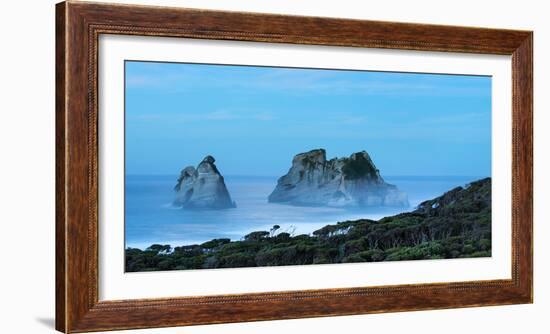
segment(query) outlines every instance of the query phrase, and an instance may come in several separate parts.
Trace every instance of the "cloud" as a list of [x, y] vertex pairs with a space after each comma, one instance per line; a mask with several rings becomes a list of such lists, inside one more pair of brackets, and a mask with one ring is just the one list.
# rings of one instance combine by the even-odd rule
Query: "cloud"
[[357, 117], [348, 117], [341, 120], [341, 123], [346, 124], [362, 124], [367, 122], [367, 117], [363, 117], [359, 116]]
[[152, 113], [148, 114], [141, 114], [130, 117], [130, 119], [145, 121], [151, 121], [158, 120], [162, 119], [162, 116], [159, 114]]
[[229, 110], [223, 109], [210, 112], [200, 113], [185, 113], [177, 114], [155, 113], [148, 113], [140, 114], [129, 117], [130, 120], [143, 121], [160, 121], [193, 122], [207, 121], [220, 122], [234, 121], [241, 120], [250, 121], [267, 122], [275, 120], [277, 118], [270, 112], [265, 111], [243, 110]]
[[173, 93], [199, 90], [204, 91], [209, 89], [243, 93], [268, 92], [282, 92], [293, 95], [314, 94], [347, 95], [449, 96], [490, 96], [491, 90], [486, 81], [477, 80], [471, 76], [460, 76], [461, 81], [454, 80], [447, 80], [450, 76], [389, 72], [385, 73], [368, 71], [319, 70], [264, 67], [219, 65], [181, 64], [172, 64], [138, 63], [140, 66], [127, 70], [126, 86], [130, 89], [158, 89], [168, 93]]
[[234, 112], [231, 112], [227, 110], [218, 110], [204, 115], [204, 119], [209, 120], [219, 121], [232, 120], [243, 118], [238, 114]]
[[159, 79], [149, 75], [127, 74], [125, 80], [126, 87], [145, 87], [149, 86], [153, 84], [153, 81], [156, 81], [156, 79]]

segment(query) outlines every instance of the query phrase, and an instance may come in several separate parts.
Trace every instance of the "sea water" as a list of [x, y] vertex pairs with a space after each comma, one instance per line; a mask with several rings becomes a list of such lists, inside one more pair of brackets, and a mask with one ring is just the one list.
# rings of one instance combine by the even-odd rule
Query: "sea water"
[[239, 240], [252, 231], [269, 231], [275, 224], [280, 226], [279, 232], [287, 232], [294, 235], [309, 234], [326, 225], [348, 220], [354, 220], [363, 218], [376, 219], [412, 210], [421, 202], [441, 195], [445, 192], [459, 186], [463, 186], [482, 177], [462, 176], [404, 176], [384, 177], [385, 181], [394, 185], [408, 194], [410, 204], [409, 208], [366, 208], [360, 209], [317, 207], [300, 207], [281, 204], [268, 203], [267, 198], [277, 184], [277, 177], [225, 176], [225, 182], [232, 198], [237, 204], [236, 208], [220, 210], [191, 210], [175, 207], [171, 204], [175, 195], [174, 188], [177, 179], [177, 175], [127, 175], [125, 181], [125, 238], [126, 246], [144, 249], [153, 244], [168, 244], [175, 246], [198, 244], [217, 238], [229, 238], [233, 240]]

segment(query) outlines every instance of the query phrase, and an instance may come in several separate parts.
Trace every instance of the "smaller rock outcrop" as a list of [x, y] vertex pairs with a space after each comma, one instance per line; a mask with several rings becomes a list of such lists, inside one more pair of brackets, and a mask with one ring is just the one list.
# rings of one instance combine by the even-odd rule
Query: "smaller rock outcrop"
[[173, 205], [194, 209], [218, 209], [235, 208], [236, 204], [232, 200], [225, 184], [224, 179], [214, 163], [215, 161], [214, 157], [207, 155], [197, 167], [189, 166], [182, 170], [175, 187], [176, 197]]

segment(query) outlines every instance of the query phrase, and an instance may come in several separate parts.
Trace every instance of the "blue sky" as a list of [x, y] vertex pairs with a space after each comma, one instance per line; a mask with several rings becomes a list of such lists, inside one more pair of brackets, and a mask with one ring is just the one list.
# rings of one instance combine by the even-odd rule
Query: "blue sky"
[[205, 155], [213, 155], [223, 175], [238, 175], [279, 176], [286, 173], [295, 154], [317, 148], [326, 148], [328, 158], [346, 156], [361, 150], [367, 150], [383, 175], [439, 175], [490, 176], [491, 167], [491, 77], [379, 72], [166, 63], [126, 61], [126, 174], [176, 174], [187, 165], [197, 165]]

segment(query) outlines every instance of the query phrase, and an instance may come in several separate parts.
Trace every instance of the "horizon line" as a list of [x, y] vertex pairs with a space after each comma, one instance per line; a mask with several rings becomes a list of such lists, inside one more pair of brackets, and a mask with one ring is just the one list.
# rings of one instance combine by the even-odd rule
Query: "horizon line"
[[[456, 174], [424, 175], [402, 174], [395, 174], [393, 175], [382, 175], [381, 174], [382, 178], [393, 177], [474, 177], [479, 178], [492, 177], [492, 175], [476, 175]], [[152, 173], [148, 174], [138, 173], [125, 173], [124, 176], [174, 176], [178, 177], [179, 173]], [[225, 177], [258, 177], [271, 178], [275, 177], [277, 178], [283, 175], [267, 175], [233, 174], [228, 173], [221, 176]]]

